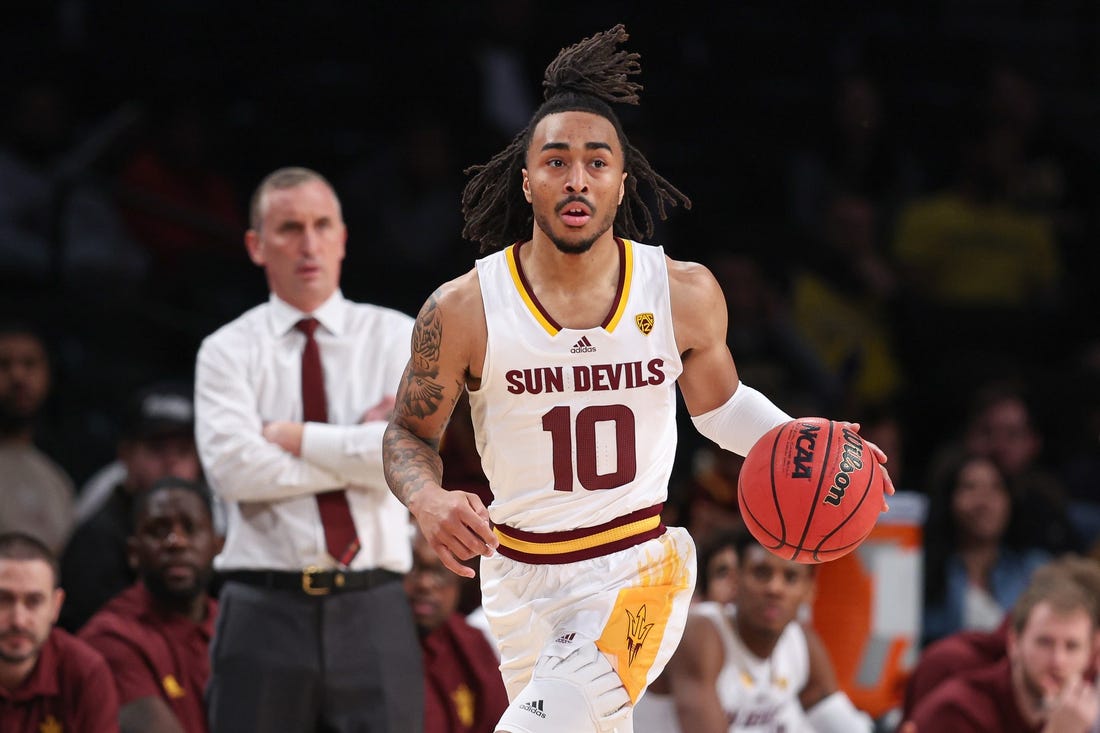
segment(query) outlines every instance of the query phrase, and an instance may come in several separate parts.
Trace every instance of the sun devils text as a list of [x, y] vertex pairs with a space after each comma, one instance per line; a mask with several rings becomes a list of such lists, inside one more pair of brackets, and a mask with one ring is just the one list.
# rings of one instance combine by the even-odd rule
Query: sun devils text
[[663, 384], [666, 379], [663, 359], [653, 359], [646, 363], [639, 361], [616, 363], [526, 368], [508, 370], [505, 375], [508, 393], [516, 394], [538, 394], [570, 391], [575, 392], [623, 390]]

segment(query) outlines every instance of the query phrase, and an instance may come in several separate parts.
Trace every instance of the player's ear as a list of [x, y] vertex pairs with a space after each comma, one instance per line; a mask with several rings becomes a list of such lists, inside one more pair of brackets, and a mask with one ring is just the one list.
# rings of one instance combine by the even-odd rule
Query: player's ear
[[618, 199], [618, 204], [621, 205], [625, 194], [625, 182], [627, 178], [628, 174], [624, 171], [622, 175], [622, 179], [620, 183], [620, 189]]
[[528, 203], [532, 202], [528, 172], [526, 168], [521, 169], [522, 177], [522, 188], [525, 198]]

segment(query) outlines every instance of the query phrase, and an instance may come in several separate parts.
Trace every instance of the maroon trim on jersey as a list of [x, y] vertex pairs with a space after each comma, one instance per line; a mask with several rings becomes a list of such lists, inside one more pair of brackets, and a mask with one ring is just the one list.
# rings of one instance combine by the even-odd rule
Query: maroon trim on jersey
[[[520, 257], [520, 249], [524, 242], [517, 242], [513, 247], [513, 255], [517, 274], [521, 284], [528, 298], [541, 315], [556, 331], [560, 332], [563, 328], [547, 311], [536, 296], [523, 268]], [[615, 237], [619, 255], [619, 273], [616, 291], [611, 306], [600, 327], [606, 328], [610, 325], [619, 309], [620, 302], [625, 295], [626, 271], [626, 260], [625, 243], [621, 238]]]
[[606, 329], [614, 319], [619, 310], [622, 299], [626, 296], [625, 292], [625, 286], [627, 278], [625, 243], [621, 238], [616, 237], [615, 240], [618, 248], [619, 256], [619, 276], [615, 295], [613, 299], [611, 307], [601, 326]]
[[[665, 534], [666, 528], [662, 521], [655, 528], [610, 542], [572, 551], [557, 553], [530, 553], [508, 547], [502, 543], [496, 548], [504, 556], [514, 560], [531, 564], [563, 564], [598, 557], [629, 548]], [[572, 530], [542, 533], [525, 531], [502, 525], [494, 525], [497, 531], [509, 537], [523, 542], [542, 543], [574, 542], [645, 519], [660, 515], [664, 503], [660, 503], [619, 517], [604, 524]]]

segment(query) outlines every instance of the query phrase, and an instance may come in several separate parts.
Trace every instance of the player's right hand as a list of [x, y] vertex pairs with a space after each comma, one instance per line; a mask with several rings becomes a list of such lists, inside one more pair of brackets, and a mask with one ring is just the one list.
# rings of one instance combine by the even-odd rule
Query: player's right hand
[[409, 506], [425, 537], [448, 569], [461, 576], [474, 578], [475, 571], [461, 562], [478, 555], [490, 557], [500, 543], [492, 529], [487, 509], [476, 494], [460, 491], [450, 491], [437, 487], [433, 489], [422, 489]]

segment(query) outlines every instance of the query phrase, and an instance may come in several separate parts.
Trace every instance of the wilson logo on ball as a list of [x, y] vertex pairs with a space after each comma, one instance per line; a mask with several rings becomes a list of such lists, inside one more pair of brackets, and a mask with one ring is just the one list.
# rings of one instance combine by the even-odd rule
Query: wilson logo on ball
[[841, 452], [841, 458], [838, 466], [838, 470], [833, 479], [833, 483], [823, 501], [834, 506], [840, 506], [846, 491], [851, 482], [851, 475], [863, 468], [863, 440], [854, 432], [844, 427], [842, 433], [844, 441]]

